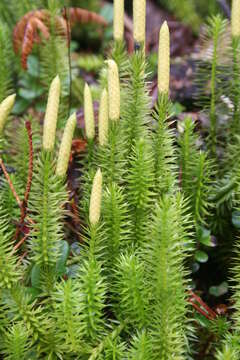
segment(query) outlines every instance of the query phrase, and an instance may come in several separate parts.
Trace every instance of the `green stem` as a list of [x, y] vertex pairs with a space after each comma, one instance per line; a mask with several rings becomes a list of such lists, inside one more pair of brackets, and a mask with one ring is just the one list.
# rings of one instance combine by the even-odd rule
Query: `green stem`
[[163, 193], [168, 192], [173, 190], [175, 181], [174, 166], [174, 152], [173, 137], [168, 123], [169, 109], [170, 102], [167, 93], [161, 93], [159, 95], [157, 108], [154, 116], [157, 122], [157, 126], [156, 131], [154, 135], [154, 146], [155, 162], [154, 166], [155, 174], [155, 188], [159, 198]]
[[110, 139], [109, 137], [111, 151], [110, 155], [109, 172], [109, 182], [111, 185], [114, 181], [116, 174], [116, 144], [117, 128], [117, 124], [114, 122], [111, 123]]
[[168, 95], [166, 94], [161, 93], [158, 98], [157, 117], [158, 122], [157, 127], [155, 143], [155, 175], [156, 189], [158, 186], [159, 181], [158, 176], [161, 170], [160, 168], [159, 155], [158, 157], [159, 152], [159, 148], [161, 148], [162, 138], [162, 125], [165, 121], [168, 115], [169, 102]]
[[194, 211], [194, 217], [195, 227], [198, 222], [201, 222], [200, 206], [199, 205], [201, 200], [202, 190], [204, 175], [204, 157], [201, 155], [200, 155], [198, 167], [198, 172], [196, 188], [196, 193]]
[[41, 232], [42, 236], [42, 245], [43, 261], [43, 265], [47, 265], [49, 264], [48, 253], [48, 217], [48, 206], [49, 184], [49, 180], [51, 164], [52, 154], [51, 152], [47, 152], [44, 154], [43, 167], [43, 171], [44, 175], [43, 180], [43, 184], [42, 205], [42, 222], [41, 226], [42, 228]]
[[215, 35], [213, 41], [213, 60], [211, 74], [211, 94], [210, 115], [210, 143], [211, 151], [213, 158], [216, 158], [216, 143], [217, 145], [216, 130], [216, 80], [217, 60], [217, 51], [218, 39], [218, 35]]
[[239, 133], [239, 125], [240, 107], [239, 109], [240, 96], [239, 85], [240, 87], [239, 58], [238, 60], [239, 54], [239, 49], [240, 37], [233, 37], [232, 41], [233, 61], [233, 97], [234, 95], [233, 102], [234, 108], [233, 115], [232, 134], [233, 136]]
[[89, 254], [90, 258], [91, 256], [95, 257], [96, 239], [97, 230], [97, 226], [91, 225], [90, 226], [90, 235], [89, 250]]

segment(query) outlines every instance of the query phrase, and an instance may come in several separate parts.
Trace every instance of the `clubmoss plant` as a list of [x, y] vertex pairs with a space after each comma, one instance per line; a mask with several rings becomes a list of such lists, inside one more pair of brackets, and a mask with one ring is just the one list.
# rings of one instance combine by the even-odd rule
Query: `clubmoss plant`
[[130, 60], [129, 71], [129, 75], [130, 77], [126, 87], [125, 92], [123, 96], [122, 117], [125, 120], [122, 124], [122, 131], [124, 139], [125, 144], [123, 149], [126, 153], [125, 157], [127, 162], [129, 163], [132, 149], [135, 144], [135, 142], [140, 140], [141, 138], [145, 138], [148, 132], [147, 124], [149, 123], [150, 119], [149, 115], [150, 113], [150, 102], [149, 93], [147, 89], [146, 78], [145, 72], [146, 64], [144, 56], [142, 51], [137, 50]]
[[82, 215], [85, 219], [85, 222], [88, 217], [89, 209], [89, 204], [91, 189], [91, 184], [93, 180], [95, 173], [95, 166], [94, 162], [95, 152], [95, 144], [94, 140], [95, 136], [95, 116], [94, 112], [92, 96], [90, 87], [85, 83], [84, 94], [84, 113], [85, 133], [87, 141], [87, 155], [81, 164], [85, 169], [84, 174], [82, 178], [82, 191], [84, 195], [82, 198], [82, 203], [81, 207], [83, 208]]
[[[187, 332], [188, 321], [187, 318], [187, 305], [185, 300], [186, 270], [183, 263], [184, 255], [184, 244], [189, 241], [187, 232], [185, 227], [186, 223], [185, 205], [181, 195], [177, 194], [177, 199], [170, 197], [164, 197], [157, 208], [154, 216], [153, 227], [153, 242], [148, 245], [146, 251], [148, 270], [151, 274], [153, 287], [151, 293], [153, 297], [151, 305], [152, 311], [151, 331], [153, 346], [153, 358], [158, 358], [167, 359], [170, 353], [177, 357], [185, 359], [186, 353], [186, 345], [183, 334]], [[182, 252], [183, 257], [179, 256], [180, 252]], [[173, 245], [174, 251], [170, 250]], [[178, 322], [179, 326], [175, 326]], [[167, 223], [170, 221], [171, 225]], [[184, 224], [182, 228], [181, 224]]]
[[[226, 236], [230, 252], [232, 247], [227, 234], [238, 237], [240, 180], [238, 127], [233, 141], [227, 146], [228, 134], [232, 140], [234, 118], [238, 112], [238, 100], [231, 89], [228, 99], [235, 99], [235, 114], [230, 110], [228, 116], [232, 121], [225, 125], [227, 136], [222, 133], [219, 111], [225, 89], [236, 88], [239, 77], [237, 66], [233, 72], [232, 50], [227, 54], [230, 58], [228, 76], [222, 76], [227, 64], [222, 61], [222, 43], [227, 23], [218, 16], [211, 19], [206, 37], [212, 40], [212, 52], [204, 60], [203, 79], [204, 109], [209, 119], [209, 129], [199, 135], [198, 128], [189, 116], [175, 124], [170, 97], [170, 39], [168, 25], [164, 22], [159, 32], [158, 99], [152, 108], [149, 94], [147, 66], [148, 60], [144, 53], [146, 1], [133, 0], [135, 52], [126, 56], [123, 34], [123, 1], [116, 0], [114, 6], [114, 43], [106, 63], [107, 75], [101, 94], [97, 128], [90, 86], [86, 83], [84, 91], [84, 115], [87, 144], [80, 178], [73, 178], [78, 187], [73, 200], [72, 173], [68, 167], [77, 120], [75, 113], [68, 117], [59, 147], [58, 125], [62, 83], [57, 75], [50, 85], [46, 112], [44, 120], [42, 146], [40, 150], [35, 139], [28, 155], [26, 137], [24, 151], [25, 166], [16, 158], [12, 175], [7, 173], [8, 162], [4, 168], [5, 159], [0, 162], [6, 180], [0, 184], [1, 207], [0, 214], [0, 357], [10, 359], [149, 360], [185, 360], [195, 357], [192, 349], [196, 350], [195, 320], [193, 325], [193, 306], [202, 316], [207, 307], [193, 291], [189, 261], [194, 255], [194, 244], [199, 245], [199, 229], [207, 228], [208, 239], [203, 246], [210, 246], [212, 232], [223, 244]], [[215, 354], [208, 355], [220, 359], [239, 359], [239, 246], [237, 241], [232, 275], [233, 309], [231, 335], [227, 320], [221, 318], [210, 308], [205, 316], [209, 322], [217, 320], [208, 328], [221, 327], [220, 345]], [[0, 105], [0, 132], [3, 139], [5, 122], [15, 101], [13, 94]], [[222, 232], [212, 223], [213, 214], [218, 214]], [[238, 38], [237, 21], [233, 19], [232, 39]], [[54, 1], [48, 3], [53, 13], [63, 1]], [[80, 220], [76, 210], [75, 197], [79, 199]], [[217, 159], [221, 159], [218, 173], [213, 165]], [[233, 6], [233, 17], [238, 15], [237, 1]], [[72, 225], [72, 217], [79, 222], [77, 231]], [[221, 205], [225, 205], [228, 210], [219, 216]], [[24, 189], [27, 184], [27, 201], [23, 199]], [[228, 154], [222, 155], [227, 147]]]
[[104, 312], [105, 303], [104, 305], [106, 289], [105, 280], [103, 276], [101, 262], [99, 261], [101, 252], [99, 249], [101, 249], [101, 244], [100, 221], [102, 201], [102, 174], [100, 169], [98, 169], [93, 179], [89, 210], [89, 249], [86, 260], [81, 268], [79, 281], [81, 281], [83, 298], [82, 300], [83, 312], [83, 322], [85, 326], [86, 335], [90, 342], [96, 346], [97, 344], [97, 340], [101, 338], [105, 331]]
[[6, 359], [11, 360], [19, 360], [23, 359], [23, 360], [27, 359], [28, 353], [29, 353], [29, 349], [31, 345], [29, 339], [29, 332], [23, 323], [19, 322], [18, 324], [12, 326], [10, 330], [5, 333], [2, 339], [2, 344], [1, 348], [2, 352]]
[[[222, 103], [221, 96], [223, 96], [226, 86], [223, 80], [222, 73], [220, 69], [224, 69], [224, 62], [226, 59], [224, 51], [228, 45], [228, 40], [226, 28], [227, 22], [219, 14], [209, 19], [203, 38], [203, 46], [209, 42], [209, 40], [213, 42], [213, 46], [209, 50], [205, 60], [199, 64], [198, 73], [196, 80], [197, 88], [197, 96], [199, 105], [203, 107], [209, 119], [208, 140], [208, 148], [210, 156], [217, 162], [218, 157], [219, 139], [221, 132], [221, 127], [219, 123], [218, 110], [220, 110], [223, 104]], [[210, 85], [206, 89], [206, 84]]]
[[151, 146], [147, 139], [140, 138], [142, 139], [137, 140], [132, 150], [132, 155], [130, 156], [129, 171], [126, 177], [127, 183], [127, 189], [130, 218], [131, 224], [132, 222], [131, 237], [132, 243], [137, 247], [139, 247], [146, 242], [149, 232], [149, 217], [153, 203], [154, 195], [153, 183], [154, 185], [154, 169], [153, 154], [151, 150]]
[[182, 131], [179, 137], [179, 143], [180, 147], [179, 152], [179, 157], [181, 172], [181, 186], [186, 198], [189, 199], [189, 205], [191, 208], [190, 212], [193, 216], [194, 221], [196, 228], [200, 225], [206, 225], [206, 221], [209, 215], [211, 206], [210, 201], [211, 193], [213, 189], [212, 184], [211, 177], [215, 172], [206, 152], [202, 151], [198, 148], [197, 142], [198, 138], [195, 132], [195, 125], [191, 118], [186, 118], [183, 123]]
[[124, 190], [117, 184], [113, 183], [107, 187], [103, 194], [103, 204], [102, 208], [103, 224], [102, 231], [104, 235], [105, 243], [105, 250], [104, 248], [105, 255], [104, 259], [105, 265], [105, 271], [111, 280], [115, 273], [111, 270], [116, 266], [119, 258], [119, 254], [123, 252], [130, 246], [131, 246], [129, 226], [130, 222], [129, 220], [128, 205], [125, 198]]
[[155, 154], [154, 158], [155, 164], [155, 185], [158, 190], [158, 193], [162, 194], [166, 192], [172, 191], [176, 182], [175, 165], [175, 159], [174, 136], [173, 131], [169, 126], [168, 121], [170, 114], [169, 86], [170, 70], [170, 46], [169, 31], [167, 23], [165, 21], [160, 30], [159, 39], [158, 68], [159, 71], [158, 76], [158, 100], [154, 114], [155, 121], [156, 121], [153, 138], [154, 150]]
[[[58, 163], [57, 175], [55, 171], [55, 163], [53, 153], [55, 142], [55, 137], [58, 113], [60, 94], [60, 80], [57, 76], [50, 85], [47, 107], [44, 121], [43, 138], [43, 147], [37, 163], [37, 169], [34, 176], [32, 195], [30, 202], [31, 208], [34, 209], [33, 222], [31, 236], [31, 245], [32, 259], [36, 267], [34, 271], [39, 272], [40, 280], [44, 282], [44, 287], [47, 292], [53, 287], [56, 275], [56, 265], [60, 255], [60, 247], [63, 236], [62, 223], [64, 216], [64, 204], [66, 201], [66, 192], [61, 175], [64, 175], [61, 163], [61, 159], [65, 144], [66, 133], [68, 133], [68, 126], [65, 133], [64, 140], [60, 149], [60, 163]], [[66, 171], [66, 164], [63, 169]]]
[[[119, 258], [115, 268], [114, 281], [114, 293], [116, 297], [115, 302], [119, 305], [115, 310], [118, 317], [120, 321], [124, 321], [124, 317], [127, 318], [132, 327], [133, 328], [141, 330], [147, 325], [147, 311], [146, 311], [148, 303], [147, 289], [144, 285], [144, 268], [142, 263], [139, 257], [134, 254], [123, 255]], [[118, 315], [117, 313], [119, 308], [121, 309]]]
[[55, 290], [52, 294], [52, 299], [54, 306], [53, 318], [56, 323], [56, 325], [60, 330], [57, 334], [57, 340], [59, 344], [59, 351], [69, 354], [76, 354], [80, 352], [83, 344], [81, 340], [82, 338], [83, 327], [80, 312], [81, 314], [81, 300], [79, 288], [76, 283], [70, 279], [66, 281], [57, 284]]
[[[120, 92], [120, 83], [119, 76], [118, 67], [114, 60], [107, 60], [108, 70], [108, 99], [104, 99], [106, 108], [106, 101], [108, 104], [108, 138], [107, 142], [104, 146], [100, 146], [98, 150], [98, 154], [97, 158], [99, 163], [96, 165], [101, 167], [103, 172], [105, 182], [110, 184], [114, 182], [118, 182], [121, 178], [120, 170], [122, 167], [122, 154], [120, 154], [118, 150], [121, 143], [119, 136], [120, 128], [121, 124], [120, 117], [120, 105], [121, 101]], [[102, 123], [99, 129], [99, 143], [102, 135]], [[102, 101], [99, 116], [102, 117], [103, 107]], [[105, 119], [107, 118], [105, 112]], [[99, 117], [99, 121], [101, 120]]]

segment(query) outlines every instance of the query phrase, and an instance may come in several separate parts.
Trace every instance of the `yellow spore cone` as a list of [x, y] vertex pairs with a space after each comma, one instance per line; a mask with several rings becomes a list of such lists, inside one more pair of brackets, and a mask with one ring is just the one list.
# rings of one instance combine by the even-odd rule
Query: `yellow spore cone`
[[162, 26], [160, 30], [159, 39], [159, 44], [158, 65], [158, 89], [159, 93], [167, 93], [169, 92], [170, 70], [170, 38], [169, 29], [166, 21], [165, 21]]
[[55, 142], [56, 128], [57, 124], [58, 114], [60, 99], [61, 89], [61, 85], [59, 76], [56, 76], [52, 82], [50, 86], [48, 98], [47, 107], [44, 120], [43, 135], [43, 148], [48, 151], [49, 151], [53, 150]]
[[134, 38], [135, 42], [140, 43], [145, 43], [146, 23], [146, 0], [133, 0], [133, 13], [134, 33]]
[[7, 120], [8, 116], [12, 110], [13, 107], [15, 102], [16, 94], [14, 94], [9, 96], [1, 102], [0, 107], [0, 136], [2, 133]]
[[120, 85], [118, 67], [115, 61], [113, 60], [109, 60], [107, 61], [108, 65], [108, 84], [109, 104], [109, 116], [110, 120], [116, 121], [119, 120], [120, 116]]
[[102, 188], [102, 174], [100, 169], [98, 169], [95, 175], [93, 182], [91, 196], [90, 200], [89, 215], [89, 220], [91, 225], [95, 225], [99, 222], [101, 211]]
[[71, 150], [73, 136], [76, 125], [77, 124], [76, 113], [74, 113], [74, 114], [70, 116], [65, 127], [59, 151], [59, 154], [57, 163], [56, 174], [59, 176], [64, 177], [67, 171]]
[[124, 0], [114, 0], [114, 17], [113, 28], [114, 40], [120, 41], [123, 40], [124, 30]]
[[84, 90], [84, 112], [85, 128], [86, 136], [88, 140], [92, 140], [94, 138], [95, 134], [95, 126], [94, 113], [92, 97], [90, 88], [86, 82]]
[[231, 20], [232, 36], [235, 37], [239, 37], [240, 35], [240, 0], [233, 0], [232, 3], [232, 11]]

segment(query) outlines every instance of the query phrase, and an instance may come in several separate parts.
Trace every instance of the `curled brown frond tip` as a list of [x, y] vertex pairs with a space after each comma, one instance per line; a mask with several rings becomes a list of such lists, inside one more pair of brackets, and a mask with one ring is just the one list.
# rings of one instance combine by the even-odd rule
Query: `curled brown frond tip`
[[[21, 62], [23, 70], [27, 70], [27, 63], [28, 57], [31, 53], [35, 43], [37, 44], [41, 43], [43, 39], [48, 40], [50, 36], [50, 32], [49, 30], [51, 19], [51, 13], [47, 10], [43, 9], [41, 10], [31, 11], [24, 15], [16, 25], [13, 31], [13, 44], [15, 53], [17, 54], [21, 53]], [[68, 11], [63, 12], [62, 16], [55, 16], [55, 25], [57, 30], [60, 35], [68, 40], [67, 22], [69, 22], [71, 26], [78, 22], [83, 24], [92, 23], [98, 24], [103, 26], [107, 26], [106, 20], [99, 14], [80, 8], [69, 8]]]

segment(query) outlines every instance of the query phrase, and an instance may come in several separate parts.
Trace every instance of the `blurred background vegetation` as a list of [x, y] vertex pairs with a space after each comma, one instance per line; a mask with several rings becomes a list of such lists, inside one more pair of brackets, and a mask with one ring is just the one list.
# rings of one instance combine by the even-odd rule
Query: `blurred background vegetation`
[[[0, 101], [13, 90], [17, 91], [17, 102], [15, 108], [15, 114], [21, 114], [33, 104], [37, 110], [42, 110], [46, 99], [45, 93], [50, 81], [56, 74], [60, 73], [63, 85], [63, 98], [66, 98], [64, 102], [67, 109], [67, 94], [71, 84], [71, 105], [73, 109], [82, 105], [83, 81], [89, 81], [93, 90], [94, 98], [99, 97], [96, 85], [100, 70], [103, 64], [104, 56], [108, 51], [112, 37], [113, 6], [111, 1], [89, 0], [0, 0]], [[68, 49], [58, 34], [52, 30], [50, 41], [44, 44], [46, 46], [34, 45], [32, 54], [28, 60], [28, 72], [22, 70], [19, 57], [14, 54], [12, 42], [8, 40], [12, 38], [13, 30], [17, 23], [27, 12], [39, 9], [48, 9], [53, 15], [65, 7], [80, 7], [101, 14], [108, 22], [108, 26], [103, 32], [97, 24], [77, 24], [72, 30], [71, 53], [71, 69], [69, 69]], [[225, 0], [147, 0], [149, 18], [155, 16], [155, 28], [150, 30], [157, 34], [162, 21], [167, 17], [173, 21], [177, 21], [189, 27], [189, 30], [180, 31], [173, 40], [176, 47], [181, 37], [185, 36], [186, 31], [191, 32], [193, 37], [197, 37], [201, 29], [201, 25], [205, 22], [208, 16], [217, 12], [225, 12], [225, 16], [229, 11], [229, 2]], [[154, 76], [156, 65], [156, 54], [157, 40], [156, 36], [147, 40], [151, 52], [150, 61], [150, 69]], [[132, 0], [125, 0], [126, 13], [131, 17]], [[177, 52], [170, 55], [175, 56], [185, 51], [180, 40]], [[63, 118], [67, 111], [62, 109]]]

